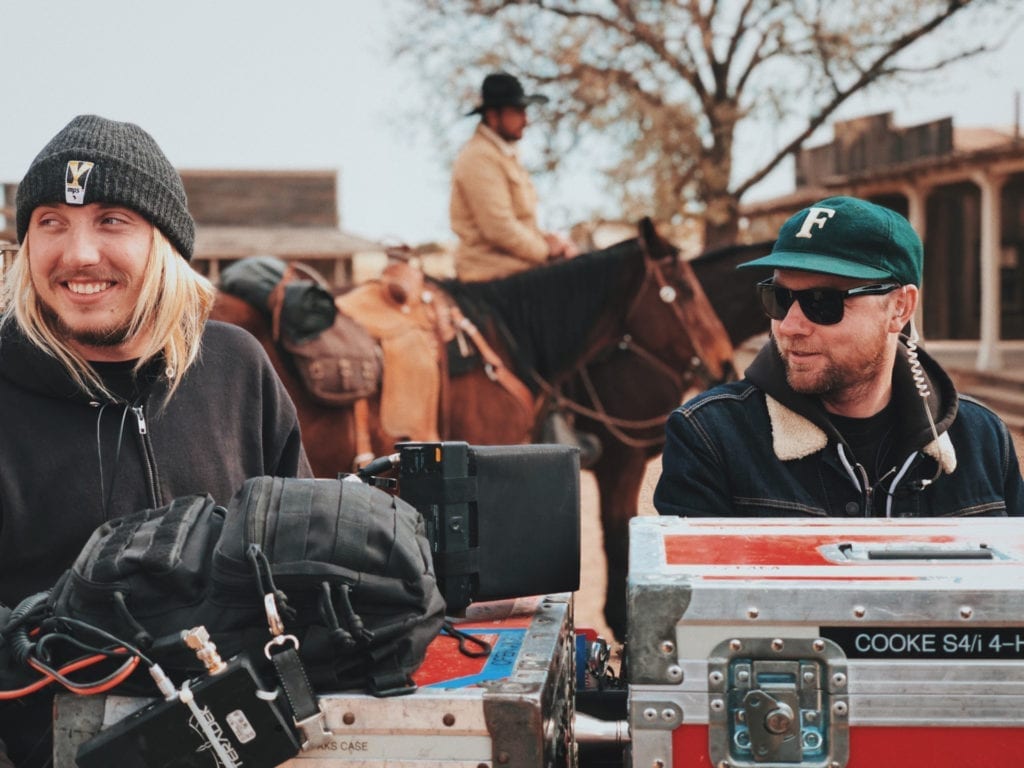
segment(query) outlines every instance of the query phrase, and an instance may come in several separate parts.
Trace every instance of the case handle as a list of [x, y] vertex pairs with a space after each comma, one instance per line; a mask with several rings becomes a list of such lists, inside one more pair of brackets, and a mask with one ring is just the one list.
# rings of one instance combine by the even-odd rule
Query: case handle
[[865, 559], [872, 560], [904, 561], [939, 560], [994, 560], [995, 556], [992, 550], [985, 544], [981, 544], [976, 548], [963, 548], [953, 549], [943, 548], [926, 545], [911, 545], [901, 548], [888, 548], [874, 549], [868, 548], [859, 553], [858, 548], [852, 543], [847, 542], [838, 545], [839, 551], [849, 560]]

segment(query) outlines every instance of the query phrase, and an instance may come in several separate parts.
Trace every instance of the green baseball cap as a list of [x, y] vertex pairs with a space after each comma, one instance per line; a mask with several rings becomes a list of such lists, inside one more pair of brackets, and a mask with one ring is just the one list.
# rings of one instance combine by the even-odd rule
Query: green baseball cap
[[906, 218], [888, 208], [863, 200], [846, 196], [836, 196], [817, 202], [788, 219], [780, 229], [778, 237], [769, 256], [741, 264], [737, 267], [767, 267], [802, 270], [855, 278], [878, 280], [894, 280], [902, 284], [921, 285], [923, 254], [922, 242]]

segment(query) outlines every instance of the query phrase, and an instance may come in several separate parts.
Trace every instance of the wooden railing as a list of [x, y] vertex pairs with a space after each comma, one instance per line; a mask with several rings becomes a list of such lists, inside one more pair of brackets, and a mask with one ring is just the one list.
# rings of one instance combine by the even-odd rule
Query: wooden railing
[[0, 184], [0, 283], [17, 251], [15, 195], [16, 185], [12, 184]]
[[0, 242], [16, 242], [16, 216], [15, 201], [17, 185], [12, 183], [0, 183]]

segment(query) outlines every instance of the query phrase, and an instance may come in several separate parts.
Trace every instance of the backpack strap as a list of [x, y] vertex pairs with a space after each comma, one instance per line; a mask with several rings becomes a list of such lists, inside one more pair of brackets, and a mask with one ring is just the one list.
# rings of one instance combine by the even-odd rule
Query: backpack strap
[[272, 638], [264, 647], [264, 654], [272, 662], [291, 709], [294, 723], [302, 738], [301, 750], [305, 750], [325, 744], [333, 735], [326, 726], [326, 716], [320, 707], [298, 652], [299, 642], [295, 636], [284, 634], [283, 626], [273, 594], [267, 594], [264, 603], [268, 625]]
[[369, 682], [368, 690], [373, 696], [382, 698], [409, 694], [415, 692], [418, 687], [416, 683], [412, 681], [407, 670], [402, 668], [398, 658], [396, 649], [391, 649], [387, 655], [373, 654], [375, 659], [374, 672], [368, 676]]
[[[292, 636], [278, 635], [268, 644], [266, 652], [273, 664], [292, 711], [294, 724], [299, 731], [302, 739], [301, 747], [303, 751], [320, 746], [328, 741], [333, 735], [326, 725], [326, 715], [320, 707], [298, 653], [297, 642], [284, 646], [288, 639], [294, 640]], [[279, 650], [274, 651], [270, 650], [275, 644]]]

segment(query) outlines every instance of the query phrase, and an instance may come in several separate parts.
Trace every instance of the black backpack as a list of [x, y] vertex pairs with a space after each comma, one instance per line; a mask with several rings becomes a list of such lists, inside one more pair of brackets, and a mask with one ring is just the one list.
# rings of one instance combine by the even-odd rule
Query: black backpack
[[[195, 675], [205, 668], [179, 641], [181, 631], [203, 624], [225, 659], [244, 651], [255, 662], [261, 662], [268, 639], [267, 595], [281, 618], [283, 637], [293, 638], [313, 687], [319, 692], [362, 688], [379, 695], [412, 691], [411, 677], [443, 623], [445, 605], [436, 583], [422, 518], [415, 508], [400, 499], [357, 481], [260, 477], [247, 480], [225, 509], [208, 496], [184, 496], [159, 509], [146, 510], [106, 523], [96, 530], [75, 562], [50, 593], [46, 613], [57, 623], [70, 620], [96, 626], [144, 650], [170, 674]], [[77, 624], [61, 628], [74, 633]]]
[[356, 480], [303, 480], [264, 477], [248, 480], [230, 502], [224, 529], [213, 555], [209, 604], [229, 608], [245, 591], [262, 600], [271, 590], [278, 594], [285, 631], [298, 636], [302, 658], [314, 686], [321, 691], [365, 687], [377, 694], [400, 692], [410, 684], [409, 677], [422, 661], [428, 644], [440, 632], [446, 606], [437, 585], [423, 519], [418, 511], [405, 501]]

